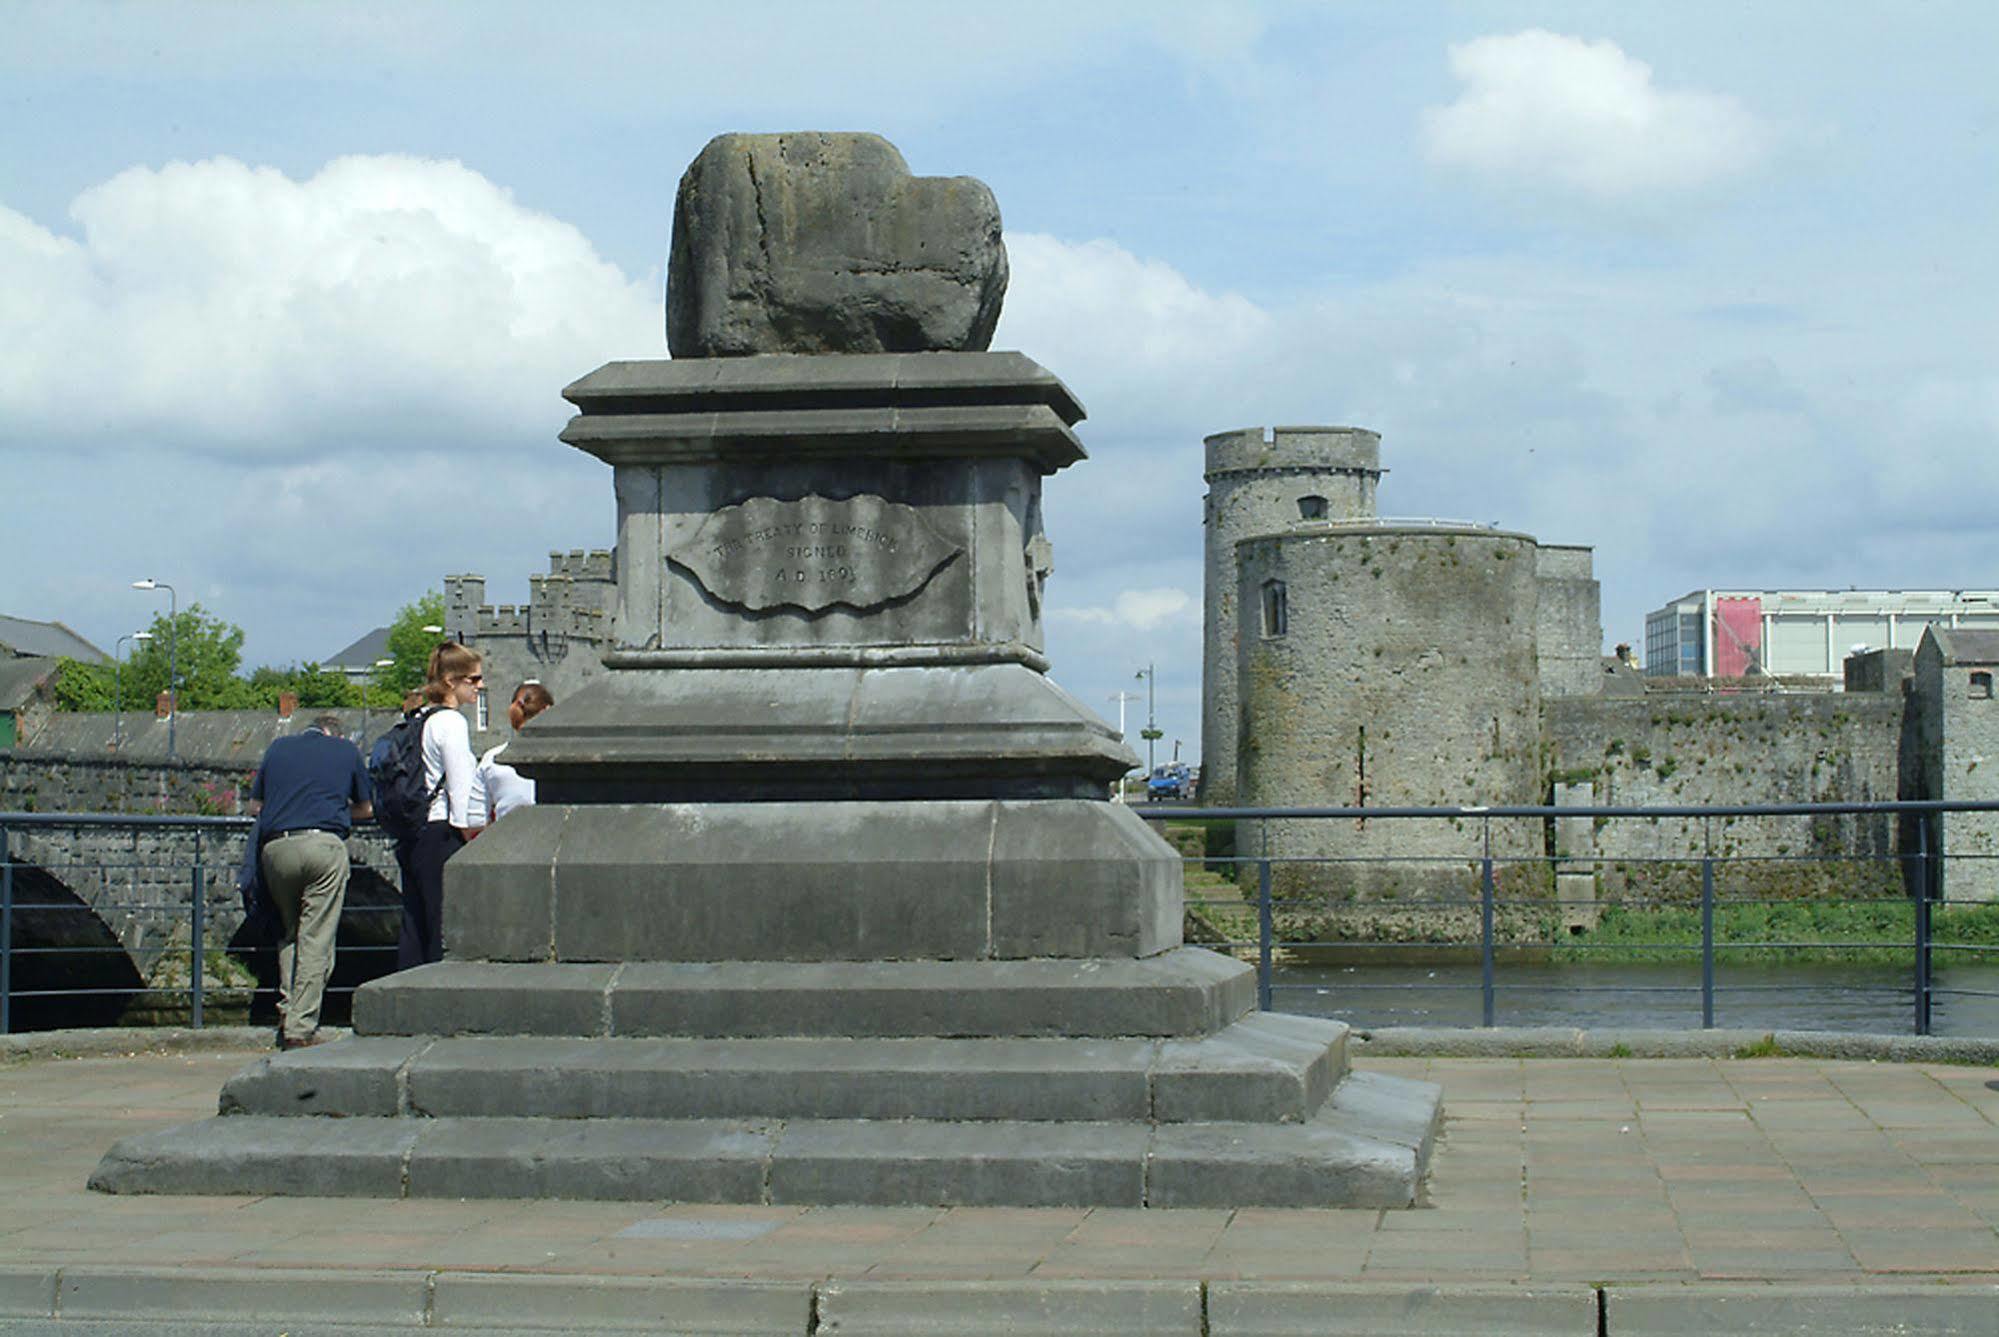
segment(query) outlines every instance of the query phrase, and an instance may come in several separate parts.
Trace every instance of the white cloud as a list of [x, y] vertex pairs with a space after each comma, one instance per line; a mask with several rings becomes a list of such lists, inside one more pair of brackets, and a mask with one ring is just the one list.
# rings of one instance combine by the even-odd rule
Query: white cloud
[[1273, 325], [1266, 312], [1239, 294], [1207, 292], [1163, 261], [1142, 258], [1107, 240], [1071, 242], [1033, 233], [1009, 233], [1006, 240], [1011, 272], [1008, 296], [994, 346], [1021, 350], [1056, 371], [1086, 400], [1098, 395], [1153, 406], [1153, 415], [1184, 425], [1184, 408], [1235, 380], [1234, 368], [1261, 347]]
[[600, 258], [576, 227], [517, 205], [508, 192], [460, 164], [393, 156], [340, 157], [306, 181], [225, 158], [124, 171], [78, 196], [70, 210], [79, 235], [64, 237], [0, 207], [0, 347], [0, 442], [142, 436], [218, 453], [283, 457], [314, 441], [400, 449], [439, 436], [541, 442], [564, 415], [558, 387], [607, 358], [661, 353], [659, 299], [650, 282], [633, 282]]
[[1592, 42], [1539, 29], [1480, 38], [1449, 48], [1450, 67], [1463, 86], [1456, 102], [1423, 112], [1424, 152], [1433, 163], [1511, 182], [1546, 184], [1605, 200], [1686, 191], [1740, 173], [1763, 158], [1772, 136], [1762, 123], [1732, 96], [1691, 89], [1666, 89], [1655, 85], [1651, 68], [1608, 40]]
[[1051, 608], [1049, 616], [1053, 621], [1116, 627], [1142, 632], [1149, 632], [1177, 624], [1198, 624], [1201, 617], [1200, 597], [1174, 586], [1120, 591], [1109, 606]]

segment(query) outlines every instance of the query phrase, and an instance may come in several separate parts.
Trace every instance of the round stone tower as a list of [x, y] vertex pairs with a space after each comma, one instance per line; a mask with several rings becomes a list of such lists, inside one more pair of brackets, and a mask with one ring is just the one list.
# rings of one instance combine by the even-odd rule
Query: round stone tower
[[[1254, 806], [1428, 807], [1534, 803], [1541, 797], [1536, 544], [1524, 534], [1448, 522], [1361, 522], [1309, 524], [1239, 544], [1239, 685], [1246, 728], [1238, 742], [1239, 803]], [[1273, 854], [1424, 862], [1283, 865], [1289, 888], [1400, 898], [1476, 888], [1465, 871], [1483, 848], [1477, 819], [1271, 822]], [[1495, 855], [1538, 853], [1539, 824], [1493, 822]]]
[[1380, 474], [1378, 433], [1361, 428], [1301, 426], [1234, 430], [1205, 437], [1207, 494], [1205, 513], [1204, 636], [1201, 801], [1210, 806], [1234, 803], [1237, 793], [1238, 691], [1237, 543], [1315, 521], [1373, 519]]

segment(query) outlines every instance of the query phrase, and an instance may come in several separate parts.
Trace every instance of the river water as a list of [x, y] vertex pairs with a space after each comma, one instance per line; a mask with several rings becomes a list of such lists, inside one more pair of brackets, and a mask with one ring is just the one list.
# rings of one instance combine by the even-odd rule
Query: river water
[[[1501, 962], [1495, 972], [1497, 1025], [1523, 1027], [1696, 1029], [1702, 1024], [1698, 964], [1528, 964]], [[1892, 1034], [1915, 1031], [1911, 970], [1890, 966], [1802, 965], [1716, 965], [1715, 1026], [1728, 1029], [1853, 1031]], [[1394, 1026], [1475, 1027], [1483, 1024], [1479, 965], [1473, 963], [1393, 966], [1280, 965], [1273, 971], [1273, 1006], [1282, 1011], [1333, 1017], [1363, 1028]], [[1938, 962], [1934, 988], [1979, 991], [1991, 998], [1933, 994], [1932, 1034], [1999, 1038], [1999, 965], [1948, 965]]]

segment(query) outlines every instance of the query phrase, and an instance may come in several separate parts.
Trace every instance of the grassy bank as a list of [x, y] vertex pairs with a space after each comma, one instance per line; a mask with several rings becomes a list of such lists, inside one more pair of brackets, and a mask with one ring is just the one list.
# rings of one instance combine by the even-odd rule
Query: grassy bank
[[[1723, 963], [1853, 963], [1907, 965], [1913, 960], [1914, 907], [1907, 903], [1788, 902], [1715, 907], [1716, 961]], [[1552, 912], [1509, 911], [1496, 926], [1498, 942], [1509, 955], [1525, 952], [1550, 961], [1607, 963], [1687, 960], [1701, 942], [1698, 908], [1610, 906], [1603, 908], [1594, 929], [1570, 934]], [[1398, 932], [1393, 914], [1371, 915], [1357, 906], [1338, 916], [1294, 914], [1281, 907], [1273, 925], [1279, 947], [1296, 944], [1418, 942], [1463, 944], [1431, 959], [1445, 959], [1453, 951], [1476, 954], [1476, 921], [1469, 911], [1448, 928], [1430, 922]], [[1932, 915], [1933, 960], [1939, 965], [1980, 960], [1999, 965], [1999, 905], [1935, 906]], [[1189, 877], [1189, 941], [1254, 941], [1257, 931], [1256, 910], [1219, 879]], [[1957, 945], [1996, 949], [1987, 957], [1947, 950]], [[1353, 959], [1372, 962], [1380, 957], [1363, 954]]]
[[[1715, 907], [1716, 961], [1737, 964], [1763, 962], [1836, 962], [1907, 965], [1913, 961], [1915, 907], [1907, 903], [1786, 902]], [[1662, 960], [1701, 943], [1699, 911], [1691, 907], [1642, 908], [1613, 906], [1604, 909], [1594, 930], [1554, 940], [1553, 960], [1602, 962]], [[1932, 943], [1999, 948], [1999, 905], [1935, 906], [1932, 912]], [[1977, 959], [1971, 953], [1938, 953], [1937, 961]]]

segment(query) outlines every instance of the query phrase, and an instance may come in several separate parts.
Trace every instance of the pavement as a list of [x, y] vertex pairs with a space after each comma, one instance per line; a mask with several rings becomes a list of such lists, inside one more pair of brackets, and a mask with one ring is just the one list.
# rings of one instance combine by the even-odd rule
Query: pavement
[[1423, 1206], [1412, 1210], [1157, 1210], [755, 1207], [641, 1203], [98, 1196], [83, 1187], [95, 1160], [119, 1136], [212, 1113], [223, 1080], [260, 1054], [251, 1047], [54, 1056], [102, 1042], [43, 1042], [0, 1063], [0, 1332], [580, 1331], [622, 1327], [662, 1332], [1709, 1333], [1907, 1332], [1999, 1335], [1999, 1070], [1985, 1066], [1824, 1058], [1358, 1057], [1357, 1067], [1442, 1083], [1448, 1120]]

